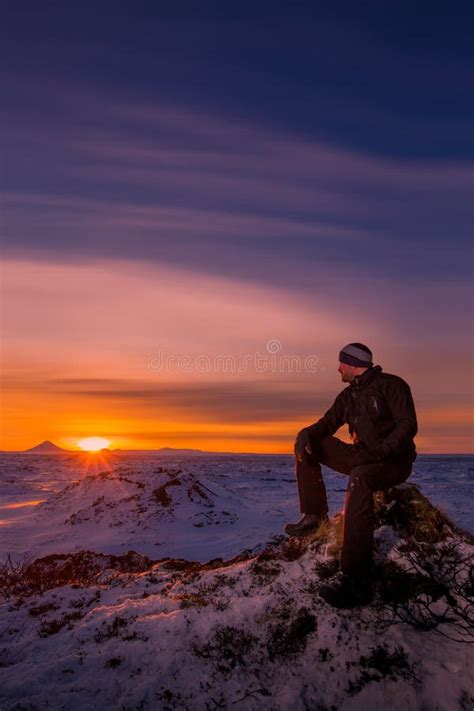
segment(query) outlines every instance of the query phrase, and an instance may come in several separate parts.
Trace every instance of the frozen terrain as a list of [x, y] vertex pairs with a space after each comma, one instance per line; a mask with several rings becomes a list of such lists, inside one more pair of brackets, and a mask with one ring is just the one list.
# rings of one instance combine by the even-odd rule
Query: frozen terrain
[[[60, 455], [0, 454], [0, 556], [9, 553], [39, 555], [80, 550], [86, 545], [98, 552], [123, 553], [131, 549], [152, 557], [177, 556], [204, 562], [214, 557], [231, 557], [246, 549], [259, 550], [274, 537], [282, 534], [285, 522], [298, 519], [299, 514], [292, 457], [269, 455], [146, 455], [116, 454], [94, 455], [72, 454]], [[417, 458], [411, 480], [459, 526], [474, 533], [472, 498], [474, 487], [474, 457], [422, 457]], [[347, 478], [323, 468], [327, 484], [330, 513], [334, 514], [342, 509]]]
[[284, 523], [298, 515], [293, 470], [287, 458], [236, 456], [204, 457], [200, 456], [108, 455], [104, 457], [24, 455], [2, 457], [0, 463], [4, 468], [1, 479], [2, 505], [0, 516], [2, 535], [0, 553], [40, 555], [80, 550], [87, 546], [98, 552], [123, 553], [131, 549], [152, 557], [177, 556], [204, 562], [214, 557], [231, 557], [246, 549], [262, 548], [275, 534], [281, 534]]
[[[319, 585], [337, 571], [345, 477], [326, 473], [333, 524], [312, 539], [283, 539], [283, 523], [298, 516], [292, 459], [284, 456], [108, 455], [5, 455], [1, 455], [0, 565], [0, 709], [10, 709], [216, 709], [438, 709], [472, 709], [474, 702], [472, 539], [454, 527], [410, 486], [401, 487], [394, 500], [378, 504], [376, 543], [376, 592], [373, 604], [353, 611], [336, 611], [318, 598]], [[462, 458], [451, 467], [445, 458], [419, 459], [413, 479], [459, 523], [470, 523], [467, 500], [472, 484], [472, 458]], [[457, 506], [454, 489], [467, 501]]]

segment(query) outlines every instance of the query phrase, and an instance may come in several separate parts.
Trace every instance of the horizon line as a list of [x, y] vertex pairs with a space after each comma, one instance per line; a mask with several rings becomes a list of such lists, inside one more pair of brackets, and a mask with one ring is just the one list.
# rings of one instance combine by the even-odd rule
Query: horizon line
[[[105, 448], [98, 450], [66, 449], [55, 445], [59, 451], [45, 452], [45, 454], [59, 454], [63, 453], [72, 454], [88, 454], [90, 455], [103, 453], [126, 452], [158, 452], [164, 450], [168, 450], [180, 452], [199, 452], [205, 454], [223, 454], [244, 455], [293, 456], [292, 451], [284, 452], [268, 452], [252, 451], [244, 452], [240, 451], [218, 450], [205, 450], [197, 448], [179, 448], [166, 446], [155, 448], [117, 448], [113, 449]], [[458, 452], [454, 451], [448, 452], [440, 452], [432, 451], [430, 452], [417, 452], [417, 456], [474, 456], [474, 452]], [[33, 447], [22, 450], [0, 450], [0, 454], [7, 453], [18, 454], [27, 453], [41, 445], [34, 445]]]

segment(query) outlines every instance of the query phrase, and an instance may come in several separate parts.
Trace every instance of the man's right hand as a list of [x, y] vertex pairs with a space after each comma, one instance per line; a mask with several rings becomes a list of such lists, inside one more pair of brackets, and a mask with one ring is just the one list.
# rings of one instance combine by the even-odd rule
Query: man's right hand
[[296, 457], [298, 461], [302, 462], [305, 454], [312, 454], [312, 450], [310, 438], [308, 429], [304, 427], [298, 434], [295, 441], [294, 448], [294, 452]]

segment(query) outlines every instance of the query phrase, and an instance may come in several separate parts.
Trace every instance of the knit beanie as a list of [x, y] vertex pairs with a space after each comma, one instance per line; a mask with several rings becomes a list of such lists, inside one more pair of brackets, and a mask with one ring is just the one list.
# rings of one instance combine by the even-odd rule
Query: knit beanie
[[360, 343], [350, 343], [341, 350], [339, 354], [339, 362], [358, 367], [363, 367], [368, 368], [372, 367], [372, 353], [368, 347]]

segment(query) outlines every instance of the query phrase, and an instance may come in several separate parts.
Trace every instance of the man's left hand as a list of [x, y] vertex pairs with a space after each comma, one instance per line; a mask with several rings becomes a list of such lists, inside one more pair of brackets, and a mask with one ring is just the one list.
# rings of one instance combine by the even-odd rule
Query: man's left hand
[[294, 447], [294, 451], [295, 455], [299, 462], [302, 462], [305, 455], [305, 453], [312, 454], [312, 448], [309, 433], [307, 428], [303, 428], [298, 434], [295, 443]]

